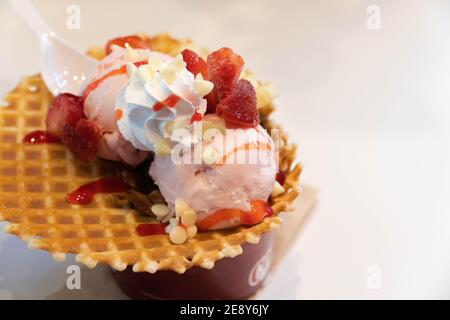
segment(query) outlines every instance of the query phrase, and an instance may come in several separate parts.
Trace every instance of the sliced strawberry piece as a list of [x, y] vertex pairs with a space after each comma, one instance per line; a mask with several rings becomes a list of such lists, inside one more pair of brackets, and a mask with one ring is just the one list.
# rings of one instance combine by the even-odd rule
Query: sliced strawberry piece
[[207, 79], [208, 75], [206, 62], [195, 52], [191, 50], [187, 49], [186, 49], [181, 52], [184, 62], [186, 62], [187, 66], [186, 65], [187, 70], [194, 74], [195, 77], [198, 73], [201, 73], [204, 79]]
[[217, 102], [216, 93], [214, 90], [205, 97], [207, 100], [207, 109], [205, 113], [206, 114], [214, 114], [216, 111]]
[[64, 93], [59, 95], [54, 99], [50, 105], [46, 118], [47, 131], [51, 134], [59, 138], [61, 138], [63, 134], [63, 127], [69, 123], [74, 125], [81, 119], [85, 118], [83, 110], [83, 102], [82, 98], [68, 93]]
[[100, 127], [95, 123], [86, 119], [83, 109], [83, 98], [66, 93], [64, 93], [57, 96], [53, 101], [50, 106], [46, 119], [47, 132], [61, 139], [64, 144], [77, 156], [84, 160], [93, 160], [96, 156], [99, 147], [102, 134]]
[[211, 111], [215, 110], [215, 105], [229, 92], [238, 80], [243, 68], [244, 61], [240, 55], [234, 53], [232, 49], [224, 47], [210, 54], [207, 59], [208, 74], [208, 78], [214, 85], [214, 89], [207, 101], [212, 105], [208, 106]]
[[222, 99], [217, 106], [216, 110], [216, 114], [224, 119], [228, 127], [256, 127], [260, 122], [259, 115], [256, 103], [256, 92], [254, 87], [249, 81], [242, 79], [237, 82], [232, 89], [231, 92]]
[[116, 45], [123, 48], [128, 44], [131, 48], [136, 49], [149, 49], [149, 47], [145, 41], [144, 41], [139, 37], [135, 35], [131, 35], [131, 36], [120, 37], [110, 40], [106, 45], [105, 50], [106, 48], [106, 53], [109, 54], [112, 52], [112, 45]]
[[64, 143], [75, 155], [84, 160], [89, 161], [96, 159], [97, 152], [100, 146], [100, 142], [102, 135], [101, 129], [95, 122], [85, 119], [81, 119], [74, 125], [71, 123], [67, 123], [63, 128], [63, 136], [62, 138]]

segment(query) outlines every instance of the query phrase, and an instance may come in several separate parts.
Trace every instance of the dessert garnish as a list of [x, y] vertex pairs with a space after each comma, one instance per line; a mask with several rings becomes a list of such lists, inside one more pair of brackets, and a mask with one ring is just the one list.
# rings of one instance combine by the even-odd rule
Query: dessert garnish
[[28, 144], [32, 144], [61, 143], [61, 139], [55, 136], [54, 136], [48, 132], [43, 130], [36, 130], [26, 135], [23, 139], [23, 143]]
[[84, 107], [82, 98], [66, 93], [57, 96], [49, 107], [46, 120], [47, 129], [48, 133], [58, 138], [78, 157], [87, 161], [95, 159], [99, 148], [102, 135], [101, 130], [98, 124], [87, 119], [83, 110]]
[[73, 191], [66, 196], [66, 200], [70, 203], [76, 205], [85, 205], [91, 203], [95, 194], [100, 193], [111, 193], [124, 192], [130, 189], [129, 185], [122, 181], [122, 179], [117, 177], [106, 177], [96, 181], [86, 184]]
[[124, 48], [128, 46], [133, 48], [136, 49], [149, 49], [149, 47], [147, 43], [142, 40], [139, 36], [131, 35], [132, 36], [120, 37], [116, 38], [109, 41], [106, 45], [105, 50], [107, 55], [108, 55], [112, 52], [113, 48], [113, 46], [124, 47]]
[[148, 223], [146, 224], [140, 224], [136, 229], [138, 235], [142, 237], [153, 235], [162, 235], [166, 234], [166, 229], [165, 231], [166, 226], [165, 224], [157, 223]]

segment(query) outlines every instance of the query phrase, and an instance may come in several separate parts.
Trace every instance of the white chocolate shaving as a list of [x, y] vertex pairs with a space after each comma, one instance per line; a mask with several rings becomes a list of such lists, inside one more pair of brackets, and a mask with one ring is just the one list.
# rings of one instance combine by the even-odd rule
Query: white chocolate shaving
[[284, 193], [285, 191], [284, 187], [277, 181], [274, 182], [273, 190], [271, 194], [272, 197], [275, 197], [279, 195]]
[[205, 96], [211, 92], [213, 90], [214, 86], [212, 82], [208, 81], [203, 79], [203, 77], [201, 73], [198, 73], [195, 79], [195, 89], [196, 93], [200, 96]]

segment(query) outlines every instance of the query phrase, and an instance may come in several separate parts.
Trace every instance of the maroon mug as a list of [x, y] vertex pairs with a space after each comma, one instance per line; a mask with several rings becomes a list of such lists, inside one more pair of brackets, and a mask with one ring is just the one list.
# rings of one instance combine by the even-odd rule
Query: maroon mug
[[210, 270], [199, 267], [192, 267], [183, 274], [179, 274], [173, 271], [158, 271], [154, 274], [143, 272], [134, 273], [130, 266], [123, 272], [112, 270], [114, 279], [125, 294], [134, 299], [146, 300], [151, 299], [178, 299], [182, 300], [197, 299], [247, 299], [253, 297], [262, 287], [270, 269], [272, 261], [273, 242], [274, 238], [271, 232], [263, 235], [258, 244], [242, 244], [243, 253], [235, 258], [224, 258], [216, 262], [214, 268]]

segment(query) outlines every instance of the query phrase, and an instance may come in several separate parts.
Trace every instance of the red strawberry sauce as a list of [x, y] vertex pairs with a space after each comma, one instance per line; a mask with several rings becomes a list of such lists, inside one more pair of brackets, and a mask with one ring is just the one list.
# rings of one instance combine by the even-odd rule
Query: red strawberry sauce
[[108, 193], [123, 192], [129, 190], [130, 186], [122, 181], [121, 177], [105, 177], [93, 182], [84, 185], [80, 187], [66, 196], [66, 201], [72, 204], [79, 205], [84, 205], [88, 204], [92, 201], [95, 194], [102, 193]]
[[61, 141], [59, 138], [52, 135], [46, 131], [42, 130], [36, 130], [26, 135], [23, 139], [23, 143], [26, 144], [41, 144], [50, 143], [48, 144], [57, 143], [61, 143]]
[[180, 99], [180, 97], [174, 94], [172, 94], [162, 101], [160, 102], [158, 102], [153, 105], [153, 109], [155, 112], [159, 111], [165, 107], [173, 108], [178, 102]]
[[[120, 177], [106, 177], [84, 185], [80, 187], [66, 196], [66, 201], [72, 204], [81, 205], [87, 205], [92, 201], [95, 194], [102, 193], [124, 192], [131, 188], [128, 184], [124, 183]], [[157, 223], [158, 224], [145, 223], [137, 226], [136, 231], [139, 236], [160, 235], [166, 234], [165, 229], [166, 225]]]
[[165, 229], [166, 225], [164, 224], [156, 223], [158, 224], [145, 223], [147, 224], [141, 224], [137, 226], [136, 231], [139, 236], [144, 237], [142, 236], [157, 235], [162, 235], [166, 234]]

